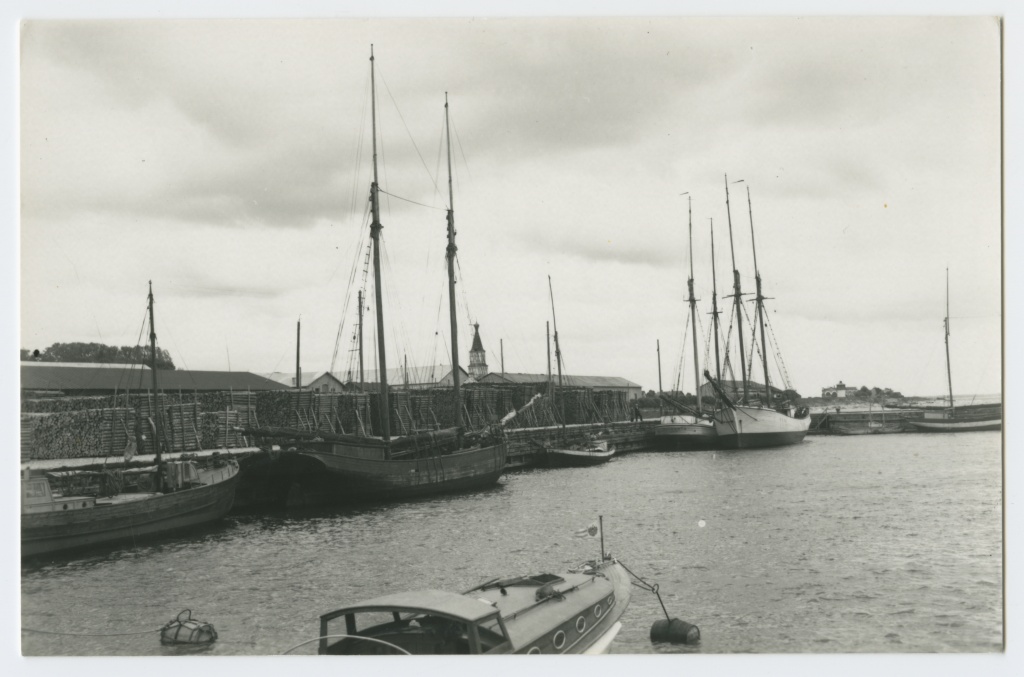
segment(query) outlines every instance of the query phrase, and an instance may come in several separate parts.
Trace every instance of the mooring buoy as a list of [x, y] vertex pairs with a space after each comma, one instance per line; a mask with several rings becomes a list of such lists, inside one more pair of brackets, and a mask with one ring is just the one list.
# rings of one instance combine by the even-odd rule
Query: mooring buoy
[[213, 626], [209, 623], [191, 618], [191, 610], [185, 609], [177, 615], [175, 619], [168, 622], [161, 630], [161, 644], [209, 644], [215, 642], [218, 636]]
[[676, 644], [697, 644], [700, 640], [700, 632], [697, 626], [675, 618], [670, 619], [660, 619], [651, 626], [650, 637], [652, 642], [666, 642]]

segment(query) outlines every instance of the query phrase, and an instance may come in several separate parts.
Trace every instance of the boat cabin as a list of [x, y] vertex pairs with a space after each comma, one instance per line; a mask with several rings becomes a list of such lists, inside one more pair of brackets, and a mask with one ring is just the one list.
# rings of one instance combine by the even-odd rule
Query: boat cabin
[[95, 507], [95, 498], [90, 496], [65, 496], [55, 495], [52, 491], [47, 477], [27, 475], [22, 478], [21, 504], [22, 514], [74, 510]]
[[319, 654], [340, 655], [389, 655], [406, 653], [415, 655], [498, 654], [511, 652], [512, 645], [498, 608], [488, 601], [450, 592], [435, 590], [421, 590], [384, 596], [356, 606], [340, 609], [321, 616]]

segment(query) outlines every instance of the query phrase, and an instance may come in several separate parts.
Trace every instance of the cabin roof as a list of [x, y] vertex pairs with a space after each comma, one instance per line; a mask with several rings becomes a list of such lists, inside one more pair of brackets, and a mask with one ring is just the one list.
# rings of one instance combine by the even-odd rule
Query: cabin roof
[[439, 613], [474, 623], [499, 612], [497, 608], [480, 600], [453, 592], [430, 589], [396, 593], [376, 598], [332, 612], [332, 616], [357, 612], [390, 610], [414, 612]]

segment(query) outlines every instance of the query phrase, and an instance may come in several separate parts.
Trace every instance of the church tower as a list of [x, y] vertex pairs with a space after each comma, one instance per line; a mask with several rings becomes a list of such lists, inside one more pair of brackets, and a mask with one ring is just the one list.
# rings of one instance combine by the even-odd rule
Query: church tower
[[470, 353], [470, 362], [468, 372], [471, 377], [478, 380], [483, 377], [488, 373], [485, 354], [479, 334], [479, 323], [474, 324], [475, 333], [472, 346]]

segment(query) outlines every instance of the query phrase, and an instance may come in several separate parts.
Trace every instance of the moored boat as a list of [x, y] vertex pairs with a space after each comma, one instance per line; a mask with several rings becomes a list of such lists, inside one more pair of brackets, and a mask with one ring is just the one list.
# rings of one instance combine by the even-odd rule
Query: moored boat
[[608, 462], [615, 455], [616, 449], [605, 440], [597, 440], [587, 439], [580, 443], [573, 445], [556, 444], [545, 448], [544, 453], [544, 462], [549, 467], [581, 467], [597, 465]]
[[[706, 370], [705, 376], [719, 396], [720, 404], [714, 415], [714, 424], [718, 437], [718, 449], [742, 449], [783, 446], [801, 442], [807, 434], [811, 421], [808, 408], [785, 402], [775, 403], [770, 382], [768, 363], [768, 344], [765, 330], [766, 318], [762, 285], [757, 262], [749, 187], [747, 193], [756, 286], [755, 309], [760, 335], [759, 349], [764, 377], [764, 399], [748, 392], [748, 377], [744, 345], [742, 295], [739, 271], [736, 267], [734, 248], [732, 241], [731, 212], [729, 206], [729, 181], [725, 178], [726, 200], [734, 278], [734, 317], [736, 322], [742, 380], [742, 389], [737, 402], [733, 402], [722, 387], [719, 380], [714, 380]], [[752, 340], [757, 343], [756, 331], [752, 329]]]
[[715, 449], [717, 445], [717, 434], [712, 421], [692, 415], [674, 414], [661, 417], [659, 424], [654, 428], [655, 442], [658, 447], [668, 450], [691, 451]]
[[560, 574], [547, 573], [493, 579], [463, 593], [429, 590], [394, 593], [321, 615], [318, 653], [332, 655], [399, 654], [475, 654], [579, 654], [604, 653], [621, 628], [621, 617], [630, 601], [631, 583], [625, 568], [614, 559], [606, 557]]
[[[373, 438], [303, 442], [297, 445], [296, 453], [317, 463], [325, 472], [335, 500], [385, 500], [480, 488], [495, 484], [503, 473], [507, 460], [507, 446], [500, 425], [486, 431], [467, 432], [463, 426], [461, 405], [453, 406], [455, 427], [410, 437], [392, 439], [390, 435], [390, 412], [381, 281], [380, 204], [377, 171], [377, 139], [374, 59], [371, 47], [371, 87], [373, 178], [370, 189], [372, 257], [373, 262], [380, 384], [381, 438]], [[451, 164], [451, 149], [447, 94], [445, 104], [445, 125], [448, 154], [449, 207], [447, 211], [447, 258], [454, 402], [461, 402], [454, 271], [456, 253]]]
[[951, 374], [949, 339], [950, 335], [949, 300], [949, 277], [947, 268], [946, 275], [946, 316], [944, 322], [945, 343], [949, 404], [948, 408], [926, 408], [921, 419], [912, 419], [908, 421], [914, 428], [921, 432], [961, 432], [1002, 430], [1002, 404], [991, 404], [973, 405], [957, 407], [954, 399]]
[[[239, 468], [236, 461], [217, 459], [202, 468], [192, 460], [165, 461], [161, 454], [162, 436], [161, 416], [151, 419], [155, 453], [155, 465], [149, 468], [101, 473], [69, 472], [64, 478], [62, 491], [55, 491], [49, 477], [57, 481], [60, 475], [34, 474], [30, 468], [23, 470], [21, 502], [21, 549], [23, 557], [44, 554], [162, 534], [220, 519], [229, 511], [233, 503]], [[154, 325], [154, 301], [151, 282], [148, 300], [152, 389], [159, 393], [156, 364], [156, 335]], [[102, 480], [88, 493], [71, 488], [84, 484], [70, 481], [91, 476]], [[125, 459], [129, 460], [134, 446], [126, 450]]]
[[[198, 467], [194, 461], [165, 462], [160, 470], [155, 467], [134, 472], [126, 471], [122, 477], [135, 484], [107, 497], [91, 495], [63, 495], [54, 489], [47, 475], [27, 475], [22, 481], [21, 550], [24, 557], [121, 542], [168, 533], [218, 520], [226, 515], [233, 503], [239, 468], [234, 460], [226, 460], [207, 467]], [[158, 473], [163, 475], [162, 482], [155, 481]], [[162, 490], [152, 491], [159, 484]]]
[[[692, 204], [688, 194], [688, 220], [690, 272], [688, 280], [688, 299], [692, 340], [694, 378], [696, 397], [696, 410], [686, 414], [674, 414], [661, 417], [660, 421], [654, 432], [656, 446], [668, 450], [706, 450], [715, 448], [717, 433], [712, 422], [699, 414], [703, 411], [697, 338], [696, 309], [696, 299], [694, 291], [692, 226]], [[659, 353], [659, 391], [660, 387], [660, 351]], [[716, 351], [717, 355], [717, 323], [716, 326]], [[717, 320], [717, 305], [715, 308]], [[672, 401], [662, 395], [664, 399]]]

